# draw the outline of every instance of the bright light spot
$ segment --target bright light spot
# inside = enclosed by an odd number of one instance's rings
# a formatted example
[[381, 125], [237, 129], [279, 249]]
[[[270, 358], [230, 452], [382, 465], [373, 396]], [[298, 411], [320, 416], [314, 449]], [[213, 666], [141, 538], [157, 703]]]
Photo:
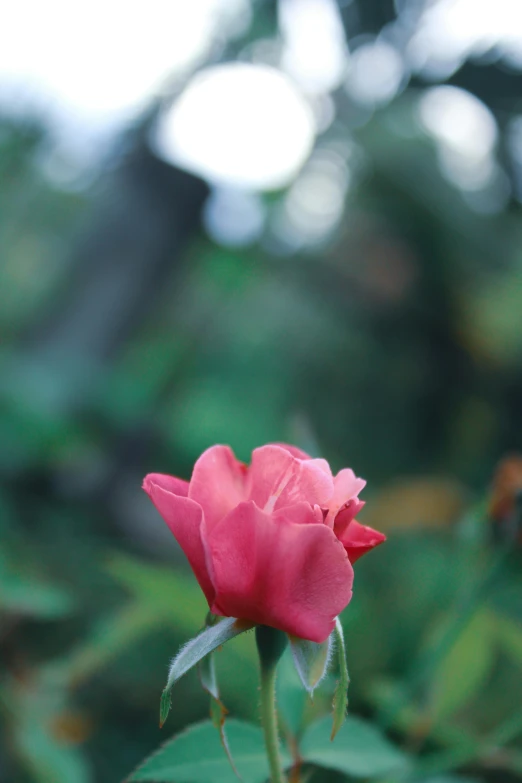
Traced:
[[330, 127], [334, 120], [336, 115], [336, 106], [332, 97], [328, 94], [309, 96], [309, 104], [314, 116], [317, 135], [323, 133]]
[[420, 106], [421, 118], [426, 128], [445, 144], [452, 147], [458, 153], [476, 158], [480, 158], [490, 154], [497, 140], [497, 127], [493, 116], [484, 103], [467, 91], [453, 86], [441, 86], [427, 90], [421, 99]]
[[376, 40], [370, 43], [362, 44], [352, 53], [347, 84], [347, 90], [354, 100], [363, 104], [371, 105], [387, 103], [394, 97], [401, 87], [404, 75], [404, 68], [402, 59], [398, 51], [385, 41]]
[[207, 201], [204, 213], [204, 221], [207, 232], [217, 243], [227, 246], [236, 247], [242, 247], [254, 243], [260, 236], [264, 227], [265, 213], [263, 204], [259, 195], [243, 191], [221, 188], [216, 188]]
[[408, 59], [414, 69], [435, 78], [447, 78], [470, 56], [482, 54], [496, 47], [500, 55], [515, 67], [522, 67], [522, 0], [440, 0], [436, 3], [429, 5], [421, 17], [419, 28], [411, 40], [407, 52]]
[[350, 184], [350, 172], [343, 157], [333, 150], [325, 149], [316, 152], [287, 193], [282, 211], [276, 221], [275, 229], [280, 240], [291, 248], [320, 243], [327, 240], [342, 218], [346, 194]]
[[315, 129], [314, 118], [306, 102], [293, 85], [281, 72], [269, 67], [237, 63], [206, 68], [194, 78], [159, 125], [155, 141], [158, 153], [168, 161], [184, 167], [214, 183], [254, 190], [270, 190], [285, 186], [292, 180], [310, 153], [314, 139]]
[[460, 187], [467, 190], [475, 190], [483, 188], [491, 182], [496, 169], [496, 165], [493, 155], [497, 139], [497, 127], [493, 115], [481, 101], [470, 93], [457, 87], [441, 86], [428, 89], [420, 99], [419, 108], [420, 118], [424, 127], [438, 142], [440, 163], [448, 178]]
[[334, 90], [342, 83], [347, 63], [347, 48], [342, 20], [335, 0], [280, 0], [278, 7], [280, 28], [285, 42], [281, 66], [307, 93], [322, 93]]
[[57, 0], [17, 0], [3, 4], [0, 31], [0, 101], [6, 106], [15, 99], [41, 108], [56, 126], [65, 125], [65, 132], [71, 135], [120, 127], [138, 114], [154, 94], [162, 90], [168, 80], [195, 67], [205, 56], [218, 35], [222, 38], [235, 33], [234, 26], [247, 17], [250, 8], [248, 0], [149, 0], [146, 4], [130, 3], [125, 0], [91, 0], [88, 4]]

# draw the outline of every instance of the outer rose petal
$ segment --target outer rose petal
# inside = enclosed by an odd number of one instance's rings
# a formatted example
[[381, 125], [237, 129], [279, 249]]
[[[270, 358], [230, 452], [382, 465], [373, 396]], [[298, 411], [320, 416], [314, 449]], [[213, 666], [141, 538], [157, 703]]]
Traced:
[[238, 461], [229, 446], [216, 445], [206, 450], [195, 464], [189, 488], [188, 497], [197, 502], [203, 509], [207, 529], [209, 530], [236, 506], [246, 499], [246, 467]]
[[144, 481], [143, 488], [148, 492], [145, 486], [145, 483], [152, 483], [173, 494], [183, 497], [188, 497], [189, 482], [179, 478], [164, 474], [152, 473], [147, 475]]
[[345, 533], [339, 539], [345, 548], [352, 564], [363, 555], [386, 540], [386, 536], [379, 532], [367, 526], [362, 525], [353, 519], [348, 526]]
[[294, 457], [300, 459], [312, 459], [308, 454], [297, 447], [289, 444], [276, 442], [276, 443], [267, 445], [274, 445], [284, 449], [288, 452]]
[[268, 445], [254, 450], [248, 476], [249, 497], [260, 508], [270, 512], [301, 501], [322, 506], [326, 505], [333, 492], [333, 480], [327, 464], [324, 460], [308, 459], [304, 460], [293, 457], [285, 448], [275, 445]]
[[[329, 528], [323, 524], [314, 524], [315, 516], [313, 510], [305, 504], [301, 504], [299, 513], [292, 510], [293, 522], [286, 518], [287, 509], [271, 514], [262, 511], [251, 501], [240, 505], [210, 531], [207, 541], [207, 550], [212, 561], [216, 599], [211, 611], [272, 626], [291, 634], [317, 642], [323, 642], [333, 630], [336, 617], [350, 601], [352, 593], [353, 570], [343, 547]], [[297, 525], [295, 521], [300, 516], [302, 520]]]
[[144, 478], [143, 487], [175, 537], [185, 554], [210, 606], [214, 602], [215, 592], [206, 563], [205, 553], [202, 538], [202, 534], [204, 527], [204, 517], [202, 507], [191, 499], [174, 494], [163, 488], [171, 477], [154, 474], [150, 474]]

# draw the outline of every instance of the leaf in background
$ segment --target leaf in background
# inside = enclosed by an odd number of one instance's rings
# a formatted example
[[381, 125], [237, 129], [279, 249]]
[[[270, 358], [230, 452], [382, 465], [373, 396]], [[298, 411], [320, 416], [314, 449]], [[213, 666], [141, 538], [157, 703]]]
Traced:
[[67, 591], [59, 587], [47, 584], [19, 570], [11, 564], [8, 565], [7, 555], [0, 551], [0, 610], [13, 614], [35, 616], [42, 619], [51, 619], [60, 618], [67, 615], [72, 611], [74, 604], [72, 597]]
[[343, 629], [338, 617], [333, 634], [336, 650], [339, 668], [339, 678], [335, 688], [333, 702], [333, 721], [331, 735], [332, 742], [345, 720], [348, 706], [348, 688], [350, 682], [347, 665]]
[[80, 726], [79, 717], [70, 712], [67, 703], [67, 694], [59, 688], [50, 688], [35, 679], [31, 679], [28, 683], [21, 684], [14, 680], [6, 684], [1, 694], [3, 706], [7, 707], [10, 719], [10, 734], [15, 752], [35, 783], [90, 783], [92, 779], [87, 760], [78, 744], [87, 737], [81, 735], [84, 727], [74, 739], [64, 729], [64, 725], [68, 730], [72, 722]]
[[303, 714], [307, 698], [307, 691], [303, 689], [301, 681], [294, 665], [290, 647], [285, 652], [278, 666], [278, 673], [276, 685], [278, 710], [283, 724], [293, 737], [297, 736], [301, 730], [303, 721]]
[[204, 689], [210, 696], [210, 714], [212, 722], [219, 733], [222, 745], [231, 766], [238, 778], [241, 779], [233, 760], [230, 749], [225, 729], [225, 720], [228, 712], [220, 698], [215, 669], [214, 654], [210, 653], [198, 663], [198, 673], [201, 684]]
[[494, 659], [493, 637], [491, 627], [490, 612], [480, 611], [473, 616], [440, 664], [430, 686], [431, 696], [430, 711], [433, 719], [437, 720], [450, 716], [463, 706], [479, 691], [491, 669]]
[[333, 769], [354, 777], [374, 777], [385, 775], [406, 765], [406, 757], [388, 741], [386, 737], [374, 726], [360, 719], [349, 716], [341, 727], [334, 742], [330, 741], [330, 721], [328, 717], [322, 718], [309, 726], [303, 737], [300, 748], [301, 757], [304, 761], [324, 768]]
[[[168, 616], [177, 623], [182, 623], [183, 627], [190, 628], [194, 627], [194, 619], [201, 616], [206, 610], [206, 602], [195, 580], [180, 573], [171, 567], [166, 567], [144, 562], [142, 560], [119, 553], [111, 556], [106, 565], [106, 571], [142, 603], [152, 607], [156, 615]], [[182, 596], [183, 600], [178, 599]]]
[[390, 704], [398, 704], [402, 705], [396, 712], [393, 722], [393, 728], [401, 733], [410, 735], [415, 742], [425, 739], [428, 732], [432, 741], [442, 746], [456, 747], [464, 742], [468, 744], [473, 744], [473, 733], [466, 732], [463, 727], [454, 725], [450, 722], [443, 722], [433, 725], [431, 720], [426, 718], [425, 708], [407, 698], [403, 681], [396, 681], [390, 678], [383, 677], [376, 681], [370, 688], [371, 701], [385, 713]]
[[289, 635], [290, 644], [295, 667], [302, 683], [307, 692], [312, 696], [315, 688], [326, 674], [331, 655], [332, 641], [332, 634], [325, 642], [320, 644], [307, 640]]
[[186, 578], [172, 569], [146, 563], [127, 555], [111, 555], [105, 567], [109, 574], [133, 595], [134, 600], [127, 601], [121, 609], [108, 616], [101, 617], [90, 630], [86, 639], [61, 659], [54, 661], [49, 668], [74, 685], [83, 682], [149, 634], [165, 626], [166, 620], [182, 632], [191, 633], [197, 629], [198, 621], [205, 608], [206, 604], [200, 590], [190, 578]]
[[[153, 781], [157, 783], [232, 783], [237, 783], [237, 779], [224, 752], [214, 727], [209, 720], [191, 727], [167, 742], [129, 777], [129, 781]], [[239, 772], [245, 783], [262, 783], [269, 775], [262, 732], [259, 728], [236, 720], [230, 720], [227, 725], [229, 742]], [[284, 766], [290, 765], [290, 759], [284, 754]]]
[[[111, 556], [106, 567], [112, 577], [133, 594], [133, 599], [127, 600], [120, 609], [99, 618], [87, 632], [86, 637], [62, 657], [50, 662], [45, 668], [54, 681], [67, 682], [74, 687], [84, 682], [148, 636], [170, 624], [181, 634], [197, 633], [201, 617], [206, 607], [206, 602], [194, 580], [167, 567], [152, 565], [126, 555]], [[231, 666], [240, 667], [242, 677], [248, 679], [256, 675], [256, 662], [253, 651], [246, 640], [239, 639], [230, 655]]]
[[80, 643], [62, 658], [55, 660], [46, 666], [50, 676], [61, 681], [66, 681], [72, 686], [77, 686], [103, 668], [146, 635], [151, 633], [159, 624], [160, 620], [157, 615], [135, 602], [112, 616], [99, 620], [91, 630], [86, 640]]
[[213, 626], [207, 628], [201, 633], [182, 647], [171, 663], [167, 683], [161, 698], [160, 713], [160, 728], [164, 723], [170, 710], [171, 701], [169, 694], [174, 684], [188, 671], [207, 655], [218, 647], [236, 636], [253, 627], [254, 624], [228, 617]]
[[87, 762], [81, 750], [65, 742], [58, 742], [46, 731], [45, 727], [33, 721], [20, 726], [16, 739], [17, 750], [22, 758], [24, 766], [31, 772], [34, 783], [89, 783], [92, 779], [88, 769]]
[[0, 586], [0, 608], [6, 612], [21, 615], [27, 615], [49, 620], [61, 618], [70, 614], [74, 605], [72, 597], [64, 590], [55, 586], [44, 584], [35, 580], [17, 576], [17, 577], [3, 582]]
[[481, 779], [473, 777], [463, 776], [449, 774], [445, 775], [438, 775], [433, 777], [425, 778], [422, 783], [481, 783]]
[[517, 664], [522, 664], [522, 627], [521, 623], [507, 617], [496, 616], [494, 620], [493, 630], [496, 638], [504, 650], [512, 659]]

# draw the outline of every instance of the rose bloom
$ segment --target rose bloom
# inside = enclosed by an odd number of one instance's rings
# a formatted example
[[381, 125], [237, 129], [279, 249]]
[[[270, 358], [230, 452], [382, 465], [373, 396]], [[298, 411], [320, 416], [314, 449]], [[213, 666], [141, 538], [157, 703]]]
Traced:
[[282, 444], [271, 444], [254, 449], [250, 467], [238, 461], [229, 446], [217, 445], [206, 450], [195, 464], [190, 482], [164, 474], [148, 474], [143, 487], [184, 551], [213, 613], [271, 626], [293, 635], [322, 643], [333, 630], [336, 618], [352, 598], [353, 563], [362, 555], [385, 540], [384, 535], [357, 522], [355, 517], [364, 504], [358, 497], [366, 482], [345, 468], [334, 477], [326, 460], [311, 458], [298, 448]]

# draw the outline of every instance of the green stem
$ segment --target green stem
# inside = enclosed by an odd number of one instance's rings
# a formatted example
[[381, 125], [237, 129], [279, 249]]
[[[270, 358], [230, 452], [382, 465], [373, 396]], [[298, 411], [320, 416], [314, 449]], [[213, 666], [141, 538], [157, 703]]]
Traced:
[[286, 783], [286, 779], [284, 774], [280, 756], [275, 695], [276, 667], [275, 665], [271, 667], [261, 667], [261, 716], [267, 754], [270, 769], [271, 783]]

